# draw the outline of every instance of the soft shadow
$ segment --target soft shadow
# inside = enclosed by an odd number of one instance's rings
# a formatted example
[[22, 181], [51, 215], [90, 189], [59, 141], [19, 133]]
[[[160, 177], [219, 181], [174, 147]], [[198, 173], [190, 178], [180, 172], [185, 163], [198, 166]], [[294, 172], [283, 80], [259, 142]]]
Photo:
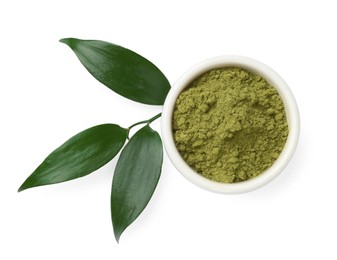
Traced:
[[278, 196], [282, 193], [287, 192], [297, 181], [299, 179], [303, 177], [303, 170], [304, 164], [308, 159], [308, 151], [310, 151], [309, 146], [309, 140], [305, 133], [301, 133], [301, 135], [295, 152], [291, 160], [285, 169], [281, 172], [279, 176], [275, 178], [272, 182], [268, 183], [264, 186], [254, 191], [249, 192], [241, 195], [244, 197], [257, 198], [259, 199], [268, 197], [269, 199], [274, 196]]

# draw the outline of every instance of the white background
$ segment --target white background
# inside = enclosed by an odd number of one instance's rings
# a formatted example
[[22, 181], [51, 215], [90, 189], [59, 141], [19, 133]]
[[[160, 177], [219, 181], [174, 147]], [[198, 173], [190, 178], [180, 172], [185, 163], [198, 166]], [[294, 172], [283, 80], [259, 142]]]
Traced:
[[[5, 0], [0, 3], [0, 109], [1, 117], [0, 140], [1, 165], [0, 172], [0, 259], [199, 259], [336, 259], [337, 219], [336, 207], [337, 189], [336, 153], [337, 69], [336, 8], [333, 1], [242, 1], [138, 1], [69, 1]], [[115, 160], [91, 175], [68, 183], [37, 188], [17, 193], [17, 189], [25, 179], [51, 151], [77, 132], [97, 124], [112, 122], [126, 127], [135, 122], [149, 118], [161, 111], [161, 107], [146, 106], [122, 98], [95, 80], [82, 66], [70, 49], [57, 41], [65, 37], [106, 40], [126, 47], [146, 57], [158, 66], [173, 84], [178, 77], [190, 67], [203, 59], [224, 54], [235, 54], [249, 56], [265, 63], [275, 70], [287, 81], [297, 100], [301, 117], [301, 135], [297, 151], [288, 167], [276, 180], [255, 191], [240, 195], [218, 195], [198, 188], [182, 177], [165, 155], [161, 180], [153, 197], [145, 211], [123, 234], [118, 245], [114, 239], [110, 216], [110, 189]], [[152, 125], [160, 132], [160, 120]]]

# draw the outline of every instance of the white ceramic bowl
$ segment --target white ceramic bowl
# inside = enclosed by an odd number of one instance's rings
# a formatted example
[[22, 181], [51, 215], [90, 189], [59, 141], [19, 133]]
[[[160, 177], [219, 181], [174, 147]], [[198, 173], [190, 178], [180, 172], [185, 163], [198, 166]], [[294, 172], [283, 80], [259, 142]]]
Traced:
[[[294, 96], [284, 80], [273, 70], [265, 64], [249, 58], [240, 56], [221, 56], [206, 60], [196, 65], [186, 72], [174, 85], [170, 91], [165, 101], [162, 114], [162, 137], [166, 151], [172, 162], [179, 172], [190, 181], [200, 187], [210, 191], [221, 193], [231, 194], [247, 192], [259, 188], [272, 180], [282, 172], [290, 160], [296, 148], [299, 136], [300, 126], [300, 122], [298, 108]], [[279, 157], [275, 162], [268, 170], [256, 177], [249, 180], [237, 183], [229, 184], [212, 181], [195, 172], [184, 160], [179, 153], [174, 143], [172, 128], [172, 116], [176, 100], [182, 90], [200, 75], [212, 69], [222, 67], [239, 67], [247, 70], [262, 76], [273, 86], [277, 89], [284, 102], [289, 129], [289, 134], [285, 146]]]

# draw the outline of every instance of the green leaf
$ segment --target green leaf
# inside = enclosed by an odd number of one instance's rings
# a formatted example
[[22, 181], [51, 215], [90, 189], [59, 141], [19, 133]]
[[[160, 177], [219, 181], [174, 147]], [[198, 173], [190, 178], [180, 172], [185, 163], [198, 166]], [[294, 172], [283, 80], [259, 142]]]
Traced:
[[66, 38], [59, 41], [68, 45], [75, 53], [84, 66], [96, 79], [109, 88], [119, 94], [131, 100], [146, 104], [155, 105], [162, 105], [170, 89], [170, 85], [164, 74], [152, 63], [143, 57], [132, 51], [117, 45], [102, 41], [92, 40], [83, 40], [72, 38]]
[[138, 131], [130, 140], [123, 150], [117, 163], [113, 179], [111, 198], [111, 210], [114, 232], [117, 242], [123, 232], [141, 213], [148, 203], [156, 187], [160, 176], [163, 157], [163, 151], [161, 139], [158, 133], [152, 129], [147, 125]]
[[123, 146], [127, 137], [127, 130], [115, 124], [103, 124], [85, 130], [77, 134], [51, 153], [29, 177], [25, 181], [21, 186], [18, 191], [22, 191], [29, 188], [45, 185], [63, 182], [84, 176], [98, 169], [113, 159]]

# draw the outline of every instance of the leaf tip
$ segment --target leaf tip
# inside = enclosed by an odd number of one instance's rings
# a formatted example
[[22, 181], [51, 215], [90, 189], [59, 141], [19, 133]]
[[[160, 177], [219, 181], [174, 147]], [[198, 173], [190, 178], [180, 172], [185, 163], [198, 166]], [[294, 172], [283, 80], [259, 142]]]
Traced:
[[28, 181], [29, 179], [28, 177], [21, 185], [18, 190], [18, 192], [21, 192], [27, 189], [31, 188], [31, 186], [30, 186]]
[[58, 41], [67, 45], [71, 48], [73, 48], [78, 40], [79, 39], [73, 38], [63, 38]]
[[20, 192], [26, 189], [24, 186], [24, 182], [19, 188], [17, 192], [19, 193]]
[[119, 243], [120, 238], [125, 229], [126, 228], [121, 228], [123, 227], [119, 225], [115, 222], [113, 216], [112, 218], [113, 230], [115, 238], [117, 243]]
[[35, 186], [33, 184], [32, 186], [31, 180], [31, 176], [29, 176], [21, 185], [18, 190], [18, 192], [22, 192], [23, 191], [31, 188]]
[[115, 238], [118, 244], [119, 244], [120, 236], [121, 238], [121, 233], [119, 232], [114, 232]]

